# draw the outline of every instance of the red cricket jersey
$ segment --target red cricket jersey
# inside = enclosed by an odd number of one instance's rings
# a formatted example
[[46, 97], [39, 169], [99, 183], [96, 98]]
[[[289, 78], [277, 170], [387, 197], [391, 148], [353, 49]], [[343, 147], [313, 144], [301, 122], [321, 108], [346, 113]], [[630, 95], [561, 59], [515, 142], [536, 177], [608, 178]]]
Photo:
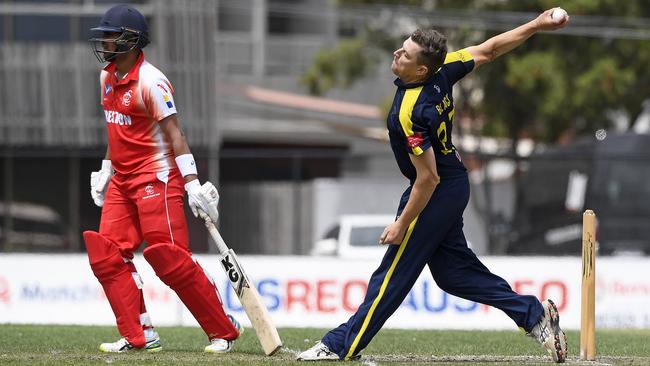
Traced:
[[124, 174], [157, 172], [176, 168], [173, 151], [169, 140], [162, 132], [158, 122], [170, 115], [177, 113], [173, 98], [173, 89], [171, 84], [163, 73], [144, 59], [142, 51], [134, 67], [120, 80], [116, 75], [116, 67], [114, 63], [108, 64], [102, 71], [100, 76], [102, 103], [106, 119], [108, 134], [108, 143], [112, 165], [117, 172]]

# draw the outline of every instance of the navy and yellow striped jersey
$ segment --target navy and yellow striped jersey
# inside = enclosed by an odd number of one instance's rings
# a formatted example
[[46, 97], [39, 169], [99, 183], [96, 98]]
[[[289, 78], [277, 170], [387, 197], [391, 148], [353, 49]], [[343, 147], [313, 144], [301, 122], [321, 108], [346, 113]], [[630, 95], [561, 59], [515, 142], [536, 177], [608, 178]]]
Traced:
[[397, 90], [387, 120], [390, 142], [399, 167], [403, 175], [413, 183], [416, 177], [416, 170], [409, 158], [409, 154], [419, 155], [427, 149], [432, 147], [435, 155], [438, 174], [442, 178], [467, 173], [452, 141], [451, 135], [455, 110], [452, 94], [453, 85], [471, 71], [474, 67], [474, 61], [471, 54], [464, 49], [448, 53], [442, 67], [425, 81], [420, 83], [406, 84], [399, 79], [394, 80]]

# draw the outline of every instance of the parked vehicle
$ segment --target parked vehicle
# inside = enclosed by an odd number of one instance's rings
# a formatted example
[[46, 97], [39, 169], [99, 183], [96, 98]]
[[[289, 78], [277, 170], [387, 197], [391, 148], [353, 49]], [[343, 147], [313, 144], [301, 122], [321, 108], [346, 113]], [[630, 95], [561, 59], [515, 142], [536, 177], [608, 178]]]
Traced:
[[385, 227], [396, 220], [394, 215], [342, 215], [339, 220], [326, 234], [324, 238], [316, 242], [311, 252], [312, 255], [332, 255], [344, 258], [374, 258], [383, 256], [386, 249], [385, 245], [379, 245], [379, 238]]

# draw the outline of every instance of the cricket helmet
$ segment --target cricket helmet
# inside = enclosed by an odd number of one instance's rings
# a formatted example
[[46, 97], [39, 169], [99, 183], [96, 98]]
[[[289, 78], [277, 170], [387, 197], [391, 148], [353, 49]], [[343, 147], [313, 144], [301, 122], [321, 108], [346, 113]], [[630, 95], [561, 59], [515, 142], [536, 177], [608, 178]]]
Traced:
[[[148, 26], [144, 16], [140, 12], [130, 5], [122, 4], [111, 8], [103, 15], [98, 26], [90, 29], [93, 37], [89, 39], [93, 46], [93, 52], [100, 62], [111, 61], [115, 59], [119, 54], [126, 53], [136, 48], [142, 49], [149, 44], [149, 39]], [[102, 42], [114, 42], [117, 48], [113, 51], [108, 51], [103, 48]], [[107, 33], [119, 33], [117, 36], [112, 35], [108, 38]]]

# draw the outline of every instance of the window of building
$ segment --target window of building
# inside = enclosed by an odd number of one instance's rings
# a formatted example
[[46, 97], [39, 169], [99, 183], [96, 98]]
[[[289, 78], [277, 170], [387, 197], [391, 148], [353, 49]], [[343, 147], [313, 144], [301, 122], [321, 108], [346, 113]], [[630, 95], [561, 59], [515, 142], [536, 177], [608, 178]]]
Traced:
[[252, 13], [250, 1], [242, 1], [237, 3], [229, 2], [220, 2], [218, 9], [218, 22], [219, 30], [224, 31], [234, 31], [249, 32], [252, 28]]
[[327, 32], [329, 20], [326, 15], [330, 9], [330, 5], [323, 1], [295, 0], [283, 0], [279, 1], [269, 0], [268, 7], [268, 32], [272, 34], [322, 34]]
[[71, 39], [70, 18], [67, 16], [52, 16], [30, 15], [18, 15], [14, 17], [14, 41], [63, 42], [67, 42]]

